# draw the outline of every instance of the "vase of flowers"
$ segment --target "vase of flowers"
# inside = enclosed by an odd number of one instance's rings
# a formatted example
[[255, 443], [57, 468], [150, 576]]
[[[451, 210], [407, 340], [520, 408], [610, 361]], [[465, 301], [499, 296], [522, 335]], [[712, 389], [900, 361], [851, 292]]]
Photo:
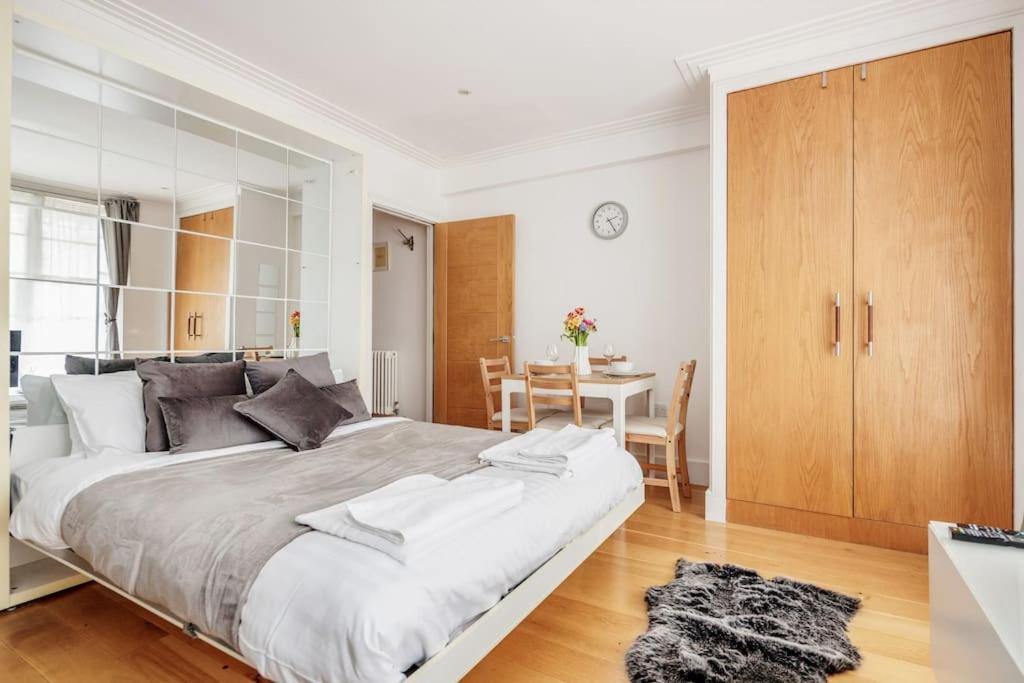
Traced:
[[299, 343], [300, 339], [301, 321], [301, 314], [299, 310], [293, 310], [289, 316], [289, 324], [293, 334], [289, 341], [290, 356], [294, 357], [298, 356]]
[[576, 308], [568, 313], [563, 322], [563, 338], [572, 342], [575, 348], [575, 362], [577, 373], [581, 375], [588, 375], [592, 373], [589, 361], [589, 350], [588, 343], [589, 335], [597, 331], [596, 320], [586, 317], [585, 308], [581, 306]]

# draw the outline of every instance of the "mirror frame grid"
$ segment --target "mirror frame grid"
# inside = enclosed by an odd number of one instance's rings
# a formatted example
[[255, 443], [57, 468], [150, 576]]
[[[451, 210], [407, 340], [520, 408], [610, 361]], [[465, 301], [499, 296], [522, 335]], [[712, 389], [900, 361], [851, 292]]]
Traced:
[[[10, 276], [11, 280], [90, 286], [95, 290], [95, 336], [93, 349], [32, 350], [12, 352], [12, 356], [60, 357], [66, 354], [93, 356], [98, 363], [100, 358], [164, 355], [174, 357], [205, 352], [231, 352], [240, 358], [245, 352], [236, 341], [235, 307], [239, 299], [266, 299], [281, 303], [284, 347], [267, 350], [274, 354], [306, 354], [327, 351], [330, 344], [331, 284], [333, 237], [333, 162], [273, 141], [212, 118], [171, 104], [98, 75], [16, 47], [20, 59], [70, 73], [75, 79], [87, 79], [96, 84], [97, 101], [89, 103], [95, 108], [97, 125], [95, 146], [75, 143], [93, 149], [97, 160], [95, 195], [66, 195], [61, 188], [12, 177], [12, 191], [28, 193], [33, 200], [11, 196], [11, 208], [24, 207], [41, 213], [69, 214], [95, 221], [96, 267], [91, 281], [51, 274], [36, 276], [30, 273]], [[158, 107], [166, 108], [173, 117], [174, 153], [170, 173], [170, 226], [142, 220], [118, 220], [105, 216], [104, 200], [126, 195], [108, 191], [104, 185], [104, 153], [127, 157], [156, 166], [161, 165], [149, 157], [126, 154], [120, 149], [107, 149], [104, 144], [103, 111], [108, 106], [104, 94], [109, 92], [128, 100], [138, 98]], [[200, 175], [195, 169], [180, 167], [179, 137], [181, 133], [179, 115], [232, 131], [234, 139], [233, 221], [230, 237], [199, 232], [179, 227], [180, 219], [194, 214], [182, 215], [177, 188], [180, 173]], [[104, 221], [152, 230], [171, 232], [170, 288], [115, 284], [102, 274]], [[109, 288], [123, 291], [155, 292], [167, 295], [166, 348], [108, 350], [104, 341], [104, 291]], [[179, 235], [193, 235], [229, 241], [228, 288], [226, 293], [197, 292], [177, 289], [176, 264]], [[225, 298], [225, 348], [195, 349], [176, 349], [174, 327], [176, 294], [212, 295]], [[236, 279], [237, 248], [240, 244], [281, 251], [284, 266], [279, 297], [240, 296]], [[282, 199], [284, 211], [280, 228], [283, 247], [238, 239], [240, 198], [243, 189]], [[238, 158], [242, 136], [269, 150], [283, 149], [283, 194], [279, 195], [240, 179]], [[292, 204], [326, 212], [327, 254], [292, 248], [290, 218]], [[288, 267], [293, 254], [307, 255], [327, 262], [327, 283], [322, 298], [313, 293], [290, 298]], [[325, 307], [327, 319], [319, 322], [327, 332], [324, 346], [303, 348], [300, 337], [292, 337], [289, 317], [293, 303], [300, 308], [307, 303]], [[297, 198], [291, 196], [295, 170], [306, 166], [293, 165], [293, 157], [306, 165], [310, 161], [322, 163], [328, 185], [327, 206], [303, 202], [301, 192]], [[94, 209], [92, 213], [45, 206], [50, 200], [71, 199]], [[33, 133], [64, 139], [27, 128], [19, 128]], [[124, 317], [122, 297], [120, 317]], [[295, 339], [294, 347], [286, 340]], [[149, 125], [158, 123], [146, 118]], [[119, 333], [124, 337], [124, 324]]]

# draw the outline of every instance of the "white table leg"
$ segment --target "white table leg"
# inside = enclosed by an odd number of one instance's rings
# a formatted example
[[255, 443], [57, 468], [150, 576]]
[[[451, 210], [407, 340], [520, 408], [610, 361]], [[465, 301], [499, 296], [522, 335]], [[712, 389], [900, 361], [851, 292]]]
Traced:
[[510, 382], [502, 381], [501, 386], [501, 415], [502, 431], [507, 433], [511, 431], [511, 396], [512, 394]]
[[622, 385], [618, 385], [611, 397], [612, 404], [613, 428], [615, 431], [615, 437], [620, 447], [625, 447], [625, 423], [626, 395], [622, 388]]

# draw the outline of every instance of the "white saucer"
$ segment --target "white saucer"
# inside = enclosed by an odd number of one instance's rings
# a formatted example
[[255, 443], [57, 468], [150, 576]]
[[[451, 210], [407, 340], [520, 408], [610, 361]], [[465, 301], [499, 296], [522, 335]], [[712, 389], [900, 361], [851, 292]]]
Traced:
[[603, 371], [605, 375], [616, 377], [627, 377], [636, 376], [645, 372], [641, 370], [621, 371], [617, 371], [609, 369]]

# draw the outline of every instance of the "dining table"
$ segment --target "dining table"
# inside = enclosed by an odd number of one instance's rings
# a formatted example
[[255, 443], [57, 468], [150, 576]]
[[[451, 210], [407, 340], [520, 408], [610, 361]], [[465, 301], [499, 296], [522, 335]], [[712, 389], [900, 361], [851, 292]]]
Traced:
[[[597, 398], [610, 399], [612, 406], [612, 425], [618, 445], [625, 447], [625, 433], [626, 403], [630, 397], [640, 394], [646, 394], [648, 416], [655, 417], [654, 391], [656, 374], [652, 372], [641, 372], [626, 376], [609, 375], [599, 371], [586, 375], [579, 375], [577, 379], [581, 398]], [[511, 433], [511, 399], [513, 394], [525, 394], [525, 376], [521, 374], [510, 374], [501, 376], [501, 417], [502, 431]]]

